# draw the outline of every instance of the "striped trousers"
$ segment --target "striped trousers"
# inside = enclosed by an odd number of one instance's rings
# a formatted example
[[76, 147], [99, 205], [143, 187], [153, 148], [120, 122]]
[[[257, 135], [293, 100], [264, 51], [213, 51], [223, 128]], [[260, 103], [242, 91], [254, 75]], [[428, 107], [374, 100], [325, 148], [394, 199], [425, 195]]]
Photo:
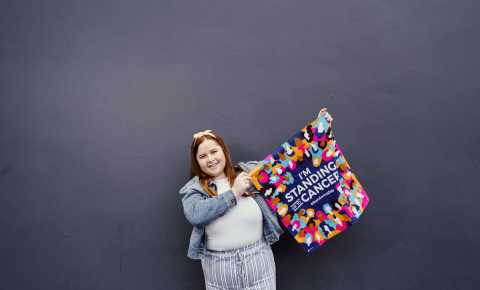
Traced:
[[265, 240], [263, 236], [262, 239], [254, 243], [235, 249], [223, 251], [213, 251], [207, 249], [205, 254], [201, 261], [205, 282], [206, 290], [235, 289], [262, 290], [276, 290], [276, 273], [273, 253], [269, 244]]

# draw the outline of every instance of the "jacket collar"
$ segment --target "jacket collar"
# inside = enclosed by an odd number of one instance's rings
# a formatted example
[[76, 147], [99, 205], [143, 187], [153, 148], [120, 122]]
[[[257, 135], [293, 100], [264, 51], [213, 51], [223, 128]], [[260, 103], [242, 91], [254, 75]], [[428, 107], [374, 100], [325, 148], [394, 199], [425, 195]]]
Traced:
[[[196, 190], [201, 192], [206, 193], [204, 189], [202, 187], [200, 183], [199, 178], [198, 176], [194, 176], [179, 190], [179, 194], [184, 194], [192, 190]], [[208, 186], [216, 191], [217, 189], [217, 187], [214, 181], [212, 180], [211, 179], [208, 183]]]

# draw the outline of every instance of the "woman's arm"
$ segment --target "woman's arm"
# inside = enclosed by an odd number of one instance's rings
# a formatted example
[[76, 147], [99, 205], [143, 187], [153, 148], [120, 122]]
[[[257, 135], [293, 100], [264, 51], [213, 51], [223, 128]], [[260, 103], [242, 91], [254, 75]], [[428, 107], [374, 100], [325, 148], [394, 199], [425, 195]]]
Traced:
[[205, 226], [215, 219], [223, 215], [230, 208], [236, 205], [237, 201], [231, 189], [218, 196], [208, 198], [202, 193], [194, 189], [192, 189], [183, 195], [182, 199], [182, 203], [185, 216], [190, 223], [195, 226]]

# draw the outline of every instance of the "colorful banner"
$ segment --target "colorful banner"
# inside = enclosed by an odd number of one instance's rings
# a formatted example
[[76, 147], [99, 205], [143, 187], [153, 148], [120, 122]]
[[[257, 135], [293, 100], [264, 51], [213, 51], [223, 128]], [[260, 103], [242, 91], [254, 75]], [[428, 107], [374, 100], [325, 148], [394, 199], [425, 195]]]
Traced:
[[355, 176], [335, 140], [332, 132], [324, 115], [319, 116], [300, 130], [259, 163], [250, 173], [255, 188], [262, 193], [273, 212], [277, 213], [280, 220], [299, 244], [308, 252], [320, 247], [328, 240], [345, 230], [360, 218], [369, 201], [367, 194]]

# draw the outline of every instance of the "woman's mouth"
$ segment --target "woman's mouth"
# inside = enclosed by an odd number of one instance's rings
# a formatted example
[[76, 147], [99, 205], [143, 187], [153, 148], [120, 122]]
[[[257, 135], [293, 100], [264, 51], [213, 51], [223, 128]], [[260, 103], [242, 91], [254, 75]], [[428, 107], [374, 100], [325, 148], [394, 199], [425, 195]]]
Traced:
[[207, 166], [212, 169], [216, 168], [217, 167], [219, 163], [217, 162], [212, 165]]

